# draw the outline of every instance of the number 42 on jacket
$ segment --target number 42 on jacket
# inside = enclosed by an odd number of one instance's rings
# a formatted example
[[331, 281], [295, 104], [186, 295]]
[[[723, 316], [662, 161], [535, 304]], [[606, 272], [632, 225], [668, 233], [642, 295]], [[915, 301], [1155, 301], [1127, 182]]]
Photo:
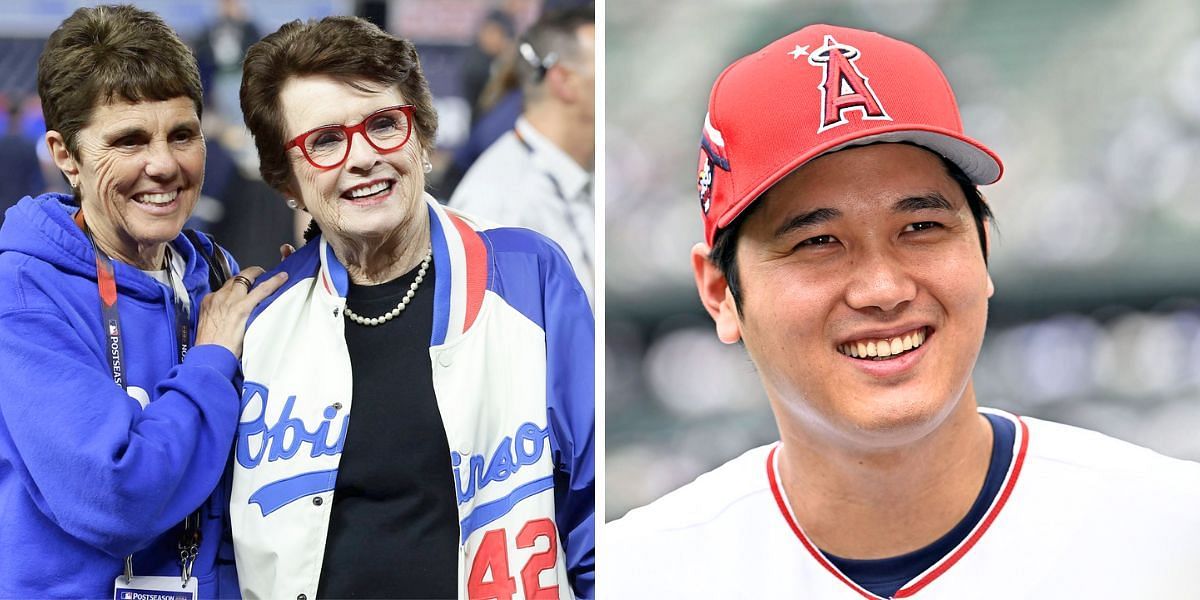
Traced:
[[487, 530], [480, 544], [468, 580], [468, 597], [472, 600], [512, 600], [523, 597], [527, 600], [559, 600], [558, 585], [542, 586], [539, 575], [548, 569], [553, 573], [558, 555], [557, 531], [554, 522], [549, 519], [542, 518], [528, 521], [515, 536], [515, 549], [526, 549], [535, 548], [542, 545], [539, 540], [545, 539], [548, 543], [546, 548], [533, 554], [520, 569], [521, 588], [524, 592], [524, 596], [517, 596], [517, 582], [510, 572], [508, 536], [505, 528]]

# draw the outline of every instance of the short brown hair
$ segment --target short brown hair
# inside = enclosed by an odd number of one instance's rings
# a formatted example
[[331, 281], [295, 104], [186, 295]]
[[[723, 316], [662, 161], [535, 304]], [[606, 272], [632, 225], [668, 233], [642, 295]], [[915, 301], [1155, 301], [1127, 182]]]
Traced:
[[430, 148], [436, 136], [437, 119], [430, 90], [422, 72], [415, 46], [407, 40], [390, 35], [364, 19], [345, 16], [333, 16], [317, 21], [291, 21], [253, 45], [247, 53], [244, 64], [240, 100], [246, 125], [254, 137], [260, 160], [260, 172], [264, 180], [274, 188], [281, 189], [291, 174], [291, 166], [285, 154], [285, 129], [280, 93], [288, 78], [313, 75], [325, 75], [359, 88], [363, 80], [386, 86], [396, 85], [406, 100], [415, 106], [414, 119], [416, 134], [423, 147]]
[[194, 55], [176, 33], [156, 14], [127, 5], [105, 5], [75, 10], [50, 36], [38, 64], [38, 92], [42, 104], [46, 128], [61, 133], [69, 153], [77, 155], [77, 133], [88, 125], [94, 108], [120, 99], [132, 103], [150, 100], [163, 101], [184, 96], [193, 100], [197, 116], [202, 114], [203, 99], [199, 73]]

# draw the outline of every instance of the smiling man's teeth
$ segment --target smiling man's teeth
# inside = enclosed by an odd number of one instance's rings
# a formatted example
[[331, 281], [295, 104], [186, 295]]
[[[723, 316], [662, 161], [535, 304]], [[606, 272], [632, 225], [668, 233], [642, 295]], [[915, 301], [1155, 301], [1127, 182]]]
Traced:
[[391, 184], [385, 181], [384, 182], [380, 182], [367, 187], [352, 190], [348, 195], [352, 198], [360, 198], [377, 193], [385, 189]]
[[838, 351], [845, 355], [857, 358], [884, 358], [903, 353], [921, 346], [927, 337], [925, 327], [902, 335], [891, 338], [849, 342], [838, 346]]
[[165, 204], [173, 201], [176, 197], [178, 192], [168, 192], [166, 193], [150, 193], [142, 194], [136, 197], [135, 200], [142, 203], [151, 204]]

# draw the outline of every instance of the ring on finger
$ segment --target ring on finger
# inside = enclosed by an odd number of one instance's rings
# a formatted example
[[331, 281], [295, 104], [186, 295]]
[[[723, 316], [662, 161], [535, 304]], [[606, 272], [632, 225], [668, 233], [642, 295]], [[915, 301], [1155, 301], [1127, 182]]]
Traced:
[[248, 293], [251, 288], [254, 282], [248, 278], [240, 274], [233, 277], [234, 282], [240, 284], [244, 285]]

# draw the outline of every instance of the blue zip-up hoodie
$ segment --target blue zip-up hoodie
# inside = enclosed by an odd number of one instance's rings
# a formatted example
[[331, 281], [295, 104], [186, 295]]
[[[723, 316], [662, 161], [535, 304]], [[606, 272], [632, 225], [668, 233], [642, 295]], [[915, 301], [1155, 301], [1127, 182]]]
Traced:
[[[95, 598], [112, 596], [114, 579], [122, 572], [124, 557], [132, 552], [135, 575], [180, 575], [177, 529], [182, 519], [201, 505], [203, 543], [192, 574], [199, 579], [201, 597], [237, 594], [232, 565], [218, 565], [228, 489], [214, 492], [225, 473], [239, 412], [238, 360], [228, 349], [213, 344], [193, 347], [179, 366], [171, 290], [134, 267], [114, 261], [128, 392], [114, 384], [101, 317], [94, 252], [88, 239], [72, 220], [75, 209], [65, 203], [70, 197], [49, 194], [22, 200], [8, 212], [0, 232], [0, 520], [0, 598], [31, 597]], [[209, 289], [207, 264], [182, 234], [171, 245], [187, 261], [183, 282], [195, 308]]]

